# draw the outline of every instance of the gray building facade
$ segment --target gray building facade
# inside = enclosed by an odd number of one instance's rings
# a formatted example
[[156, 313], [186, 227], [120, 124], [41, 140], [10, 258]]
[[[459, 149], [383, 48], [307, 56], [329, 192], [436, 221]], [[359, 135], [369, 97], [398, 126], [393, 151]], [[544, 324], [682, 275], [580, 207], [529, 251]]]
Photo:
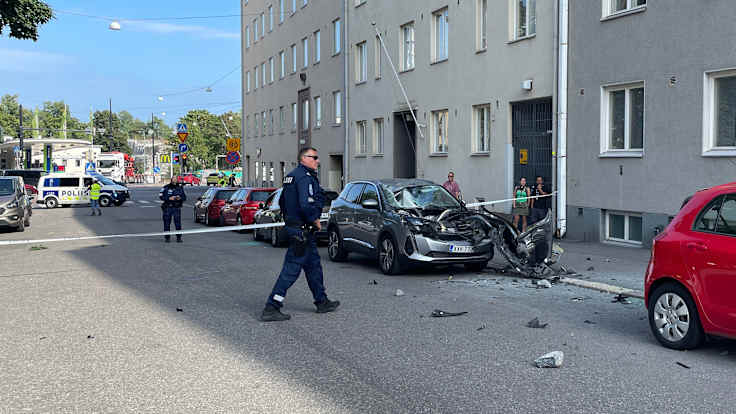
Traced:
[[315, 146], [321, 153], [320, 179], [324, 187], [337, 190], [342, 189], [343, 171], [343, 153], [345, 137], [344, 120], [344, 75], [345, 67], [343, 1], [337, 0], [241, 0], [242, 16], [242, 93], [244, 126], [243, 163], [248, 184], [279, 187], [285, 174], [297, 165], [296, 158], [299, 149], [304, 146]]
[[618, 242], [636, 246], [650, 246], [653, 238], [678, 211], [684, 199], [699, 189], [735, 180], [736, 172], [736, 57], [732, 40], [736, 38], [736, 27], [732, 23], [736, 14], [732, 0], [693, 1], [659, 2], [640, 0], [571, 1], [570, 16], [568, 167], [568, 236], [575, 239]]
[[[419, 177], [443, 183], [449, 171], [453, 171], [467, 202], [481, 196], [488, 200], [509, 198], [515, 181], [524, 176], [533, 181], [535, 175], [543, 175], [547, 183], [552, 183], [554, 174], [553, 157], [554, 126], [556, 1], [480, 0], [405, 0], [350, 0], [347, 13], [349, 32], [348, 81], [350, 178]], [[377, 28], [407, 93], [410, 105], [404, 97], [377, 34]], [[511, 209], [508, 204], [496, 208]]]

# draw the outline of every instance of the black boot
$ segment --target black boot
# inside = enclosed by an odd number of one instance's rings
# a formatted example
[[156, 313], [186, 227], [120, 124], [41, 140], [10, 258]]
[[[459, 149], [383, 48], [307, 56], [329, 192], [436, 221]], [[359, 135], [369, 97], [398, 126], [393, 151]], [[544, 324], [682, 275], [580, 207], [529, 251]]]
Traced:
[[164, 235], [165, 241], [166, 243], [170, 243], [170, 237], [171, 236], [167, 235], [165, 237]]
[[261, 321], [265, 322], [280, 321], [285, 321], [290, 319], [292, 317], [288, 314], [284, 314], [277, 308], [271, 305], [266, 305], [262, 313], [261, 317]]
[[176, 241], [177, 243], [181, 243], [183, 242], [182, 237], [182, 235], [181, 234], [177, 234], [176, 237]]
[[316, 304], [317, 308], [317, 313], [326, 313], [335, 311], [338, 307], [339, 307], [340, 303], [339, 301], [330, 301], [329, 299], [325, 299], [324, 301]]

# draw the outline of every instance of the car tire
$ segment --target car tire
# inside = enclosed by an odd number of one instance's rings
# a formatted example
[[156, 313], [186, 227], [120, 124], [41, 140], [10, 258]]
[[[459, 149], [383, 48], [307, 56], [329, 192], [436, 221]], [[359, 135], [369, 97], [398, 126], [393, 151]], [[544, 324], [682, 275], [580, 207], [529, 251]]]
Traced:
[[700, 320], [697, 307], [689, 292], [682, 285], [672, 282], [668, 282], [656, 288], [650, 297], [648, 309], [650, 327], [655, 338], [665, 347], [677, 350], [695, 349], [703, 343], [705, 337]]
[[197, 211], [196, 208], [194, 210], [193, 208], [194, 223], [199, 223], [199, 219], [197, 215]]
[[125, 201], [115, 201], [114, 204], [117, 207], [119, 207], [123, 205]]
[[344, 247], [343, 241], [340, 236], [336, 228], [333, 227], [328, 230], [328, 255], [331, 261], [338, 262], [344, 261], [348, 258], [348, 253]]
[[220, 227], [224, 227], [225, 225], [224, 217], [221, 212], [220, 216], [219, 214], [218, 222], [218, 226]]
[[[258, 229], [253, 229], [252, 232], [252, 236], [254, 241], [260, 241], [261, 239], [261, 238], [258, 232]], [[254, 224], [256, 224], [255, 221]]]
[[271, 246], [277, 248], [283, 245], [280, 235], [281, 232], [279, 227], [272, 227], [271, 230]]
[[464, 264], [464, 268], [468, 271], [475, 272], [479, 272], [483, 270], [487, 267], [488, 263], [488, 261], [484, 261], [482, 262], [466, 263]]
[[104, 208], [108, 207], [112, 204], [112, 200], [109, 197], [105, 196], [101, 196], [99, 200], [99, 205]]
[[25, 230], [25, 222], [24, 224], [25, 219], [21, 220], [20, 219], [18, 226], [16, 227], [16, 231], [19, 232], [24, 232]]
[[396, 275], [402, 273], [404, 270], [401, 262], [400, 253], [394, 240], [390, 235], [384, 235], [379, 241], [379, 255], [378, 253], [379, 266], [382, 272], [387, 275]]
[[[242, 226], [242, 220], [240, 215], [239, 213], [236, 217], [236, 226]], [[241, 234], [244, 233], [244, 230], [237, 230], [237, 232]]]
[[58, 207], [59, 204], [57, 199], [53, 197], [50, 197], [46, 199], [45, 202], [46, 207], [52, 209]]

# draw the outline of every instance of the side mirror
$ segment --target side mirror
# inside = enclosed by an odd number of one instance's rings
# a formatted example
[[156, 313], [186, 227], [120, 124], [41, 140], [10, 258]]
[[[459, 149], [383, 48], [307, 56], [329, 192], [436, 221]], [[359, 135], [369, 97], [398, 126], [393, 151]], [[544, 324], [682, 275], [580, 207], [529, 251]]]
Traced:
[[333, 191], [327, 191], [325, 192], [325, 196], [328, 200], [332, 201], [336, 200], [339, 196], [339, 195], [337, 192]]
[[263, 203], [259, 203], [258, 207], [260, 211], [261, 210], [264, 210], [265, 208], [265, 204]]
[[374, 199], [366, 199], [368, 200], [364, 200], [361, 204], [362, 207], [366, 209], [371, 209], [378, 210], [378, 201]]
[[228, 204], [232, 204], [233, 202], [233, 200], [231, 199], [229, 199], [225, 202]]

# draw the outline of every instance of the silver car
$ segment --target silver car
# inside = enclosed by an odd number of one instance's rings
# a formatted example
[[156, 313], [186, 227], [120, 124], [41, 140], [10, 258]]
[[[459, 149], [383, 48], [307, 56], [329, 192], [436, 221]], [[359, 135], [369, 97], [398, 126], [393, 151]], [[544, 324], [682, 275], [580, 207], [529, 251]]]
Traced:
[[481, 270], [493, 258], [494, 244], [488, 226], [476, 212], [468, 210], [464, 205], [441, 186], [430, 181], [417, 179], [382, 179], [350, 182], [331, 206], [328, 224], [329, 256], [332, 261], [344, 261], [350, 252], [354, 252], [378, 258], [380, 270], [386, 274], [397, 274], [403, 272], [411, 263], [440, 264], [462, 264], [470, 270]]
[[26, 193], [23, 179], [19, 177], [4, 176], [0, 178], [0, 227], [8, 227], [15, 228], [18, 232], [23, 232], [26, 226], [30, 226], [30, 219], [32, 212], [32, 208], [30, 200]]

